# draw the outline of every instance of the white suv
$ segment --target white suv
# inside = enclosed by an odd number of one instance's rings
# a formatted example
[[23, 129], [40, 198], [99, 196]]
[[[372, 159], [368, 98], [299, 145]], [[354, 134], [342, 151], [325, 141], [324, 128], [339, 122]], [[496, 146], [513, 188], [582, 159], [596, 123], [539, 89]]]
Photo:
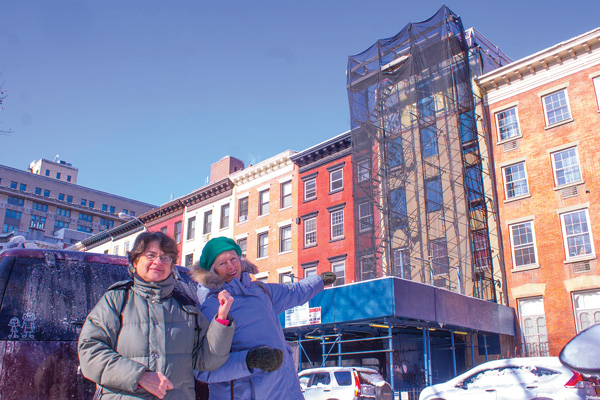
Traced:
[[304, 370], [299, 373], [299, 379], [305, 400], [361, 400], [365, 399], [386, 400], [393, 400], [393, 394], [390, 386], [376, 370], [368, 368], [354, 367], [325, 367]]

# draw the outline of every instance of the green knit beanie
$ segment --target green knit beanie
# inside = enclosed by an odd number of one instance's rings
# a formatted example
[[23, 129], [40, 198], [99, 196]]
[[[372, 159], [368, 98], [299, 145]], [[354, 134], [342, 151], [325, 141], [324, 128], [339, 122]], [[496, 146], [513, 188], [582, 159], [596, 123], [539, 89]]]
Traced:
[[210, 240], [203, 248], [199, 263], [200, 267], [206, 270], [210, 270], [211, 267], [217, 257], [222, 253], [226, 251], [233, 250], [241, 257], [242, 253], [240, 246], [233, 240], [229, 238], [225, 237], [218, 237]]

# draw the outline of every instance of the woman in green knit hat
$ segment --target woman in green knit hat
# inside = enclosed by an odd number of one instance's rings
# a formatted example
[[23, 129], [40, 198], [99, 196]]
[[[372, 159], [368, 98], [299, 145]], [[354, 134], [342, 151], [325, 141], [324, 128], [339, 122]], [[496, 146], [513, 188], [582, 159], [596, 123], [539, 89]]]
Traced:
[[207, 318], [212, 318], [218, 310], [218, 300], [216, 296], [220, 290], [226, 290], [235, 298], [229, 313], [237, 323], [232, 343], [232, 352], [228, 361], [220, 368], [211, 372], [196, 372], [196, 378], [209, 384], [210, 399], [270, 399], [303, 400], [291, 348], [285, 340], [278, 315], [287, 309], [305, 303], [324, 289], [325, 285], [332, 284], [337, 276], [331, 272], [326, 272], [320, 276], [312, 276], [293, 283], [285, 284], [265, 284], [252, 280], [251, 275], [258, 273], [257, 266], [242, 258], [241, 249], [233, 239], [222, 237], [218, 237], [210, 240], [204, 247], [199, 263], [192, 268], [193, 278], [199, 283], [198, 298], [201, 303], [201, 310]]

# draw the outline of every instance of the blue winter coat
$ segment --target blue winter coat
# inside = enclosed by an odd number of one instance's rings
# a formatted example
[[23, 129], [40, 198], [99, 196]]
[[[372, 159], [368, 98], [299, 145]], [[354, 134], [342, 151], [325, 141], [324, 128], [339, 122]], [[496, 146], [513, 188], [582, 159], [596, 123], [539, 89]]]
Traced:
[[[251, 279], [249, 272], [256, 273], [256, 267], [248, 262], [243, 262], [241, 279], [234, 279], [227, 284], [214, 273], [195, 268], [194, 277], [200, 284], [198, 290], [198, 297], [201, 304], [201, 310], [209, 320], [215, 316], [219, 306], [217, 295], [220, 290], [225, 289], [235, 298], [230, 313], [236, 322], [230, 357], [226, 363], [218, 369], [210, 372], [195, 372], [198, 380], [209, 383], [210, 399], [231, 399], [231, 381], [234, 380], [234, 399], [255, 400], [274, 400], [278, 399], [293, 400], [303, 400], [298, 377], [298, 372], [294, 363], [292, 350], [285, 340], [278, 315], [287, 309], [303, 304], [324, 289], [323, 280], [317, 275], [289, 284], [266, 284], [262, 287]], [[284, 363], [278, 371], [266, 372], [257, 368], [252, 371], [248, 370], [245, 359], [249, 349], [264, 346], [284, 350]]]

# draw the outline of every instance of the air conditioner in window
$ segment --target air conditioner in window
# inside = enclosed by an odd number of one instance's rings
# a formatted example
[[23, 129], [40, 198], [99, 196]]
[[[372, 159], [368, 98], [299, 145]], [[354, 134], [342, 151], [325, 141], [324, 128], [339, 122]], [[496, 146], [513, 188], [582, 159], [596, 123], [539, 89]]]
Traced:
[[248, 217], [247, 215], [240, 215], [239, 218], [239, 222], [243, 222], [247, 221]]
[[204, 234], [202, 237], [203, 242], [208, 242], [210, 240], [210, 236], [212, 235], [208, 234]]

